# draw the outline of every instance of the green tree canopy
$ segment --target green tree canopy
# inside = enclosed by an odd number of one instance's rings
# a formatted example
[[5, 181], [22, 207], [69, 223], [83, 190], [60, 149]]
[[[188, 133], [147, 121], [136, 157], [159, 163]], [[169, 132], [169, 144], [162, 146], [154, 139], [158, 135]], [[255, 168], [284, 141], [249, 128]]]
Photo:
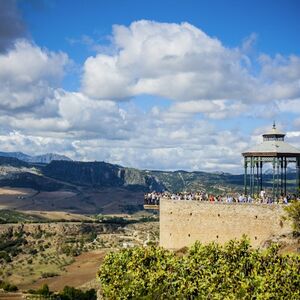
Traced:
[[98, 273], [104, 297], [108, 299], [300, 299], [300, 273], [299, 256], [293, 255], [279, 255], [277, 246], [272, 246], [264, 251], [252, 248], [248, 240], [244, 238], [239, 241], [231, 241], [223, 246], [213, 243], [206, 245], [196, 242], [185, 255], [180, 256], [173, 252], [154, 246], [145, 248], [139, 247], [113, 252], [107, 255]]

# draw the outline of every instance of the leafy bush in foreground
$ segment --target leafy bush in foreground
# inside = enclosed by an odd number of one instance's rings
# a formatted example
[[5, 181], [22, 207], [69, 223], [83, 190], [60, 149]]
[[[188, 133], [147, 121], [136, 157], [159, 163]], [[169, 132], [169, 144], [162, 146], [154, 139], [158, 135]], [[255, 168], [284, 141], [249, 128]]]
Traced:
[[278, 254], [278, 246], [272, 246], [264, 251], [253, 249], [247, 239], [243, 238], [239, 241], [231, 241], [223, 246], [213, 243], [206, 245], [196, 242], [188, 251], [186, 255], [178, 256], [174, 253], [159, 247], [150, 247], [146, 248], [138, 247], [111, 253], [107, 255], [98, 273], [104, 297], [108, 299], [300, 299], [300, 256], [287, 255], [283, 256]]

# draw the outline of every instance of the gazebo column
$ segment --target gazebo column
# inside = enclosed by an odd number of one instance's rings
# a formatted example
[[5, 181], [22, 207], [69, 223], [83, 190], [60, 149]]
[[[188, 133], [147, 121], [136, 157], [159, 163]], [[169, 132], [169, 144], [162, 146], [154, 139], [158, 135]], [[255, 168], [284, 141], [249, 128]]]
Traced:
[[275, 158], [273, 158], [273, 165], [272, 163], [273, 167], [273, 180], [272, 183], [273, 181], [272, 192], [273, 198], [275, 198]]
[[284, 193], [285, 197], [287, 193], [287, 160], [285, 156], [284, 158]]
[[260, 165], [259, 161], [259, 157], [257, 157], [256, 166], [256, 185], [257, 183], [256, 190], [256, 194], [259, 195], [260, 183], [260, 171], [259, 169]]
[[300, 193], [300, 157], [297, 157], [296, 162], [296, 168], [297, 178], [296, 189], [297, 189], [296, 193], [299, 197]]
[[280, 173], [279, 174], [280, 166], [279, 159], [277, 156], [276, 161], [277, 172], [276, 177], [276, 197], [274, 198], [278, 199], [279, 194], [279, 190], [280, 186], [279, 185], [280, 181], [279, 177]]
[[252, 170], [253, 172], [252, 163], [253, 157], [250, 157], [250, 172], [249, 176], [250, 174], [249, 179], [249, 193], [251, 197], [252, 195], [252, 177], [253, 173]]
[[244, 194], [247, 195], [247, 172], [248, 162], [248, 158], [246, 157], [244, 157]]
[[255, 171], [255, 185], [254, 194], [257, 194], [259, 186], [259, 175], [258, 166], [259, 168], [258, 161], [258, 157], [256, 157], [256, 160], [254, 165]]
[[261, 157], [260, 160], [260, 191], [264, 190], [263, 189], [263, 174], [262, 169], [263, 171], [263, 162]]
[[253, 197], [254, 193], [254, 157], [251, 157], [251, 197]]
[[284, 164], [284, 159], [282, 156], [282, 195], [284, 195], [284, 185], [285, 187], [284, 178], [284, 169], [285, 171]]
[[282, 156], [280, 159], [280, 180], [281, 184], [280, 193], [282, 196], [284, 193], [284, 159]]

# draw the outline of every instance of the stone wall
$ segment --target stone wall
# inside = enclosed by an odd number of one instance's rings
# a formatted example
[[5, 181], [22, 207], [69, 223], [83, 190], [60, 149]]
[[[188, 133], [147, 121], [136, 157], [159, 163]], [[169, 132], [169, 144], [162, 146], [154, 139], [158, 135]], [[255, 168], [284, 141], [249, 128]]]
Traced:
[[240, 238], [245, 234], [250, 237], [252, 245], [256, 247], [262, 246], [269, 239], [277, 235], [288, 234], [291, 230], [291, 224], [287, 221], [281, 220], [284, 213], [283, 206], [279, 205], [234, 203], [230, 204], [222, 203], [215, 203], [192, 201], [161, 199], [160, 204], [160, 245], [166, 248], [173, 249], [178, 249], [192, 244], [197, 240], [206, 243], [213, 241], [223, 243], [231, 239]]

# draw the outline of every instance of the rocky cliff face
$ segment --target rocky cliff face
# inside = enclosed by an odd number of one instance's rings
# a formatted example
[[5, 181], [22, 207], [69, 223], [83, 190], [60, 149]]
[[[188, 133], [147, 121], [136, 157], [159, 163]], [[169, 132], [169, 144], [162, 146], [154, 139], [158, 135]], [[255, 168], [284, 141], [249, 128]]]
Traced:
[[63, 161], [53, 161], [43, 168], [43, 173], [48, 176], [54, 178], [75, 184], [97, 187], [125, 187], [130, 189], [147, 191], [151, 190], [161, 191], [166, 188], [157, 180], [155, 176], [150, 175], [143, 171], [130, 168], [124, 168], [120, 166], [102, 162], [85, 162]]
[[43, 169], [43, 173], [48, 176], [75, 184], [91, 186], [123, 186], [123, 181], [118, 167], [114, 165], [102, 162], [92, 162], [58, 161], [53, 161]]
[[145, 191], [157, 191], [161, 192], [166, 190], [165, 186], [162, 182], [161, 183], [157, 177], [146, 171], [142, 171], [137, 169], [129, 168], [124, 168], [121, 172], [123, 180], [123, 184], [128, 187], [132, 189], [141, 189], [141, 188]]
[[161, 191], [165, 190], [165, 186], [154, 176], [146, 172], [135, 169], [123, 167], [103, 162], [82, 162], [62, 160], [55, 160], [44, 166], [37, 165], [25, 162], [13, 157], [0, 157], [0, 186], [24, 187], [28, 187], [40, 190], [51, 191], [65, 188], [69, 189], [73, 189], [69, 184], [80, 186], [101, 188], [104, 187], [122, 187], [134, 191]]

